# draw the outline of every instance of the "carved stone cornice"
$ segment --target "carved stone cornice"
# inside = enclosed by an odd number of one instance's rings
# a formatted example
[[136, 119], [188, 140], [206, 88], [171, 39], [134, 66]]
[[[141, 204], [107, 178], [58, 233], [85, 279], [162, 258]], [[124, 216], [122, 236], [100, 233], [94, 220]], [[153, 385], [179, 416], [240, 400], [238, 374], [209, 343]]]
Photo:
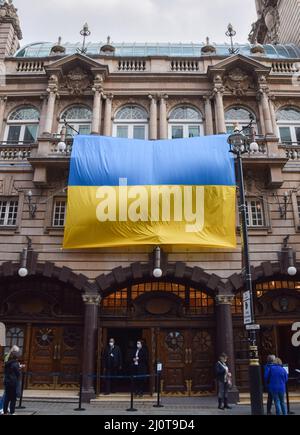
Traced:
[[100, 295], [92, 294], [83, 294], [82, 297], [84, 304], [89, 305], [99, 305], [101, 301], [101, 297]]
[[215, 297], [216, 305], [232, 305], [234, 299], [234, 295], [216, 295]]
[[20, 25], [19, 16], [18, 18], [17, 10], [14, 5], [10, 2], [6, 2], [1, 1], [0, 4], [0, 19], [1, 23], [11, 23], [13, 26], [19, 40], [21, 40], [23, 37]]

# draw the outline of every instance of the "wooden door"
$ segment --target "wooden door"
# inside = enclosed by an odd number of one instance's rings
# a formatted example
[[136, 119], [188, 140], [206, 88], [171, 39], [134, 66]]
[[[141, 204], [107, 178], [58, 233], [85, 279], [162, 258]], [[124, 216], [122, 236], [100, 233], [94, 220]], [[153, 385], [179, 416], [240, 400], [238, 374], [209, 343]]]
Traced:
[[215, 389], [214, 375], [215, 357], [215, 335], [213, 329], [203, 329], [201, 330], [191, 330], [189, 334], [190, 347], [189, 350], [189, 377], [191, 382], [190, 387], [191, 389], [190, 394], [199, 393], [213, 393]]
[[155, 380], [156, 366], [155, 368], [156, 360], [156, 341], [157, 343], [156, 337], [156, 333], [155, 328], [148, 328], [143, 330], [143, 339], [145, 342], [148, 350], [149, 356], [149, 368], [148, 366], [150, 378], [149, 381], [149, 390], [151, 395], [154, 393], [155, 389]]
[[50, 326], [34, 326], [32, 330], [30, 353], [28, 368], [29, 375], [28, 378], [28, 387], [36, 389], [69, 389], [78, 388], [81, 356], [81, 327], [77, 326], [66, 326], [62, 327]]
[[163, 383], [163, 391], [167, 393], [180, 393], [184, 394], [187, 392], [188, 388], [187, 380], [189, 379], [188, 372], [189, 353], [188, 340], [188, 335], [187, 331], [178, 329], [170, 329], [166, 330], [161, 330], [159, 334], [158, 358], [163, 364], [163, 373], [162, 377]]

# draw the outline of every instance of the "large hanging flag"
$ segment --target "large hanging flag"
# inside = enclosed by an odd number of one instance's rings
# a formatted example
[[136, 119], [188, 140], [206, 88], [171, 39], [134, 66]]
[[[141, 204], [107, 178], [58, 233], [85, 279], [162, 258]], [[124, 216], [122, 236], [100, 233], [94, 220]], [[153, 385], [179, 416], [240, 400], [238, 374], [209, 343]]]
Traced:
[[68, 192], [67, 216], [64, 241], [64, 248], [89, 248], [137, 245], [194, 245], [217, 248], [236, 248], [236, 187], [233, 155], [229, 153], [226, 135], [186, 139], [154, 141], [133, 140], [96, 136], [79, 136], [75, 138], [72, 152]]

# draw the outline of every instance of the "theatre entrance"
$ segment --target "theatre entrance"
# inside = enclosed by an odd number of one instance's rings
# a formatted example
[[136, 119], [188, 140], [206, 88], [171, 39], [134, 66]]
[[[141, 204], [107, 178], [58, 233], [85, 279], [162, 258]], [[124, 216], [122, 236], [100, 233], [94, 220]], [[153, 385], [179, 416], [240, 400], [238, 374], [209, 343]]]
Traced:
[[[151, 282], [131, 286], [109, 294], [103, 298], [100, 311], [98, 345], [98, 375], [103, 375], [102, 355], [110, 337], [115, 338], [122, 351], [124, 363], [122, 373], [126, 374], [130, 370], [131, 362], [128, 358], [131, 353], [131, 347], [139, 338], [143, 339], [148, 350], [149, 358], [149, 373], [150, 377], [148, 388], [150, 393], [154, 393], [156, 385], [155, 379], [157, 363], [163, 363], [162, 382], [162, 390], [165, 395], [180, 396], [188, 396], [210, 394], [215, 392], [214, 370], [216, 351], [214, 304], [214, 297], [204, 290], [196, 289], [183, 285], [165, 282]], [[122, 381], [119, 388], [120, 392], [128, 392], [130, 386], [128, 382]], [[103, 383], [98, 382], [97, 389], [98, 394], [104, 392]]]

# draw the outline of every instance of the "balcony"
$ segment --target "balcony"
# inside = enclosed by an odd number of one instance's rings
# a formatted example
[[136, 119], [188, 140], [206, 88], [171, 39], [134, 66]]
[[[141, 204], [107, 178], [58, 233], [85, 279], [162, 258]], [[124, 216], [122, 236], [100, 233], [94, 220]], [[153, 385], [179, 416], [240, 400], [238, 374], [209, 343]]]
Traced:
[[0, 142], [0, 161], [6, 161], [13, 162], [28, 160], [31, 156], [34, 149], [37, 149], [38, 145], [37, 143], [25, 142], [19, 142], [15, 143], [11, 142]]
[[279, 145], [280, 150], [281, 149], [285, 152], [286, 156], [286, 158], [292, 161], [300, 160], [300, 142], [286, 142]]

